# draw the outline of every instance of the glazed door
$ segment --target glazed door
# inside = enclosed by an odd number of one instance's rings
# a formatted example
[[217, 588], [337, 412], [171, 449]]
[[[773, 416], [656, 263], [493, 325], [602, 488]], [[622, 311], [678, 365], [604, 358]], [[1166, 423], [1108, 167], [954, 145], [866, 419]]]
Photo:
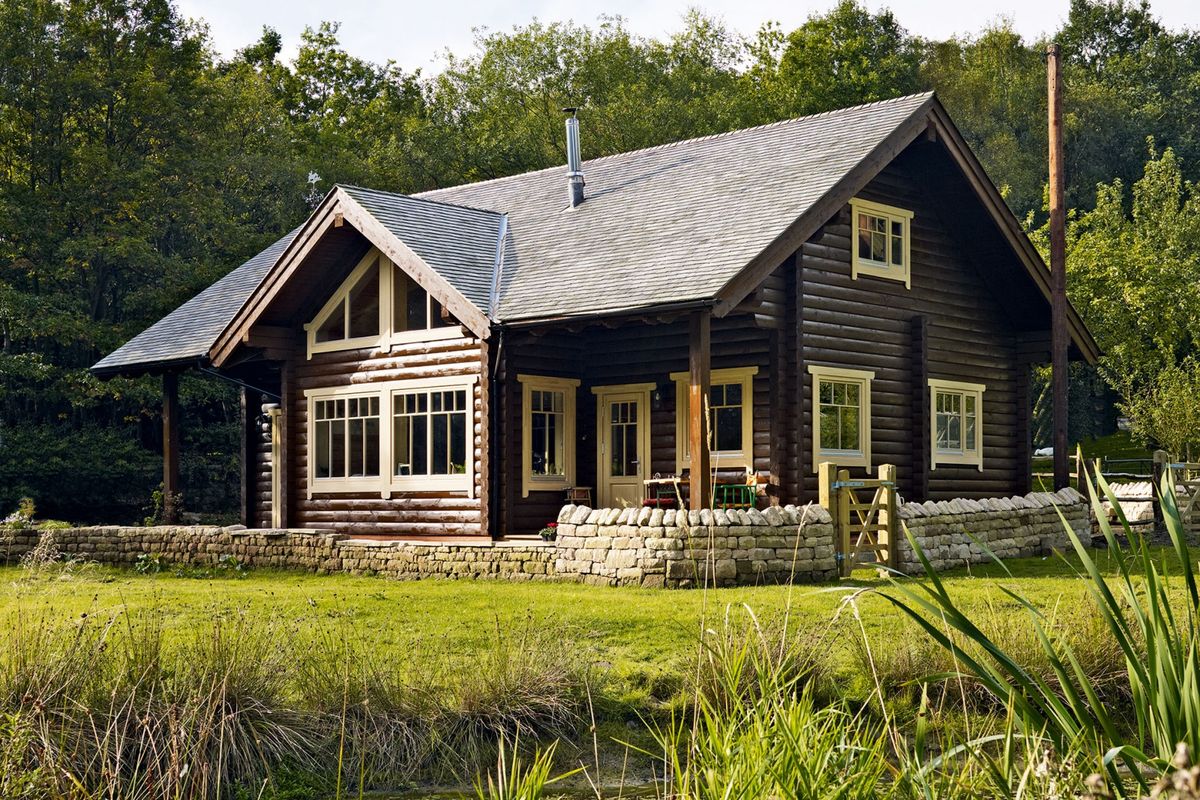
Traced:
[[629, 387], [597, 387], [597, 444], [598, 506], [618, 508], [641, 505], [649, 461], [649, 404], [648, 391], [642, 390], [630, 391]]

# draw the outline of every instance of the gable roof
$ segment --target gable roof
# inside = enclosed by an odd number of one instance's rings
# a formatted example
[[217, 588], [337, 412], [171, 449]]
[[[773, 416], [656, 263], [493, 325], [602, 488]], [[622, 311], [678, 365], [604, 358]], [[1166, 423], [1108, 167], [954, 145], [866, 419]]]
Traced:
[[500, 299], [496, 316], [502, 322], [561, 317], [711, 299], [784, 230], [823, 198], [910, 120], [918, 120], [913, 137], [923, 128], [923, 114], [934, 101], [931, 92], [584, 161], [585, 201], [573, 209], [568, 204], [564, 166], [423, 193], [418, 197], [496, 210], [507, 214], [512, 241], [502, 264]]
[[173, 366], [193, 363], [207, 357], [216, 339], [229, 324], [244, 302], [260, 284], [264, 276], [298, 232], [296, 228], [152, 325], [95, 364], [90, 370], [98, 374], [112, 375], [136, 368]]
[[483, 313], [488, 314], [491, 291], [497, 256], [497, 243], [504, 227], [504, 216], [500, 213], [413, 196], [390, 193], [352, 186], [340, 186], [344, 191]]
[[[936, 131], [1038, 287], [1048, 296], [1049, 270], [932, 93], [925, 93], [584, 161], [585, 201], [573, 209], [568, 202], [564, 166], [409, 196], [349, 186], [334, 187], [306, 223], [93, 367], [99, 374], [206, 358], [222, 363], [324, 231], [345, 220], [419, 281], [482, 339], [494, 323], [515, 323], [622, 312], [667, 305], [706, 303], [723, 316], [919, 135]], [[1086, 358], [1094, 359], [1099, 351], [1074, 309], [1069, 309], [1071, 336]]]

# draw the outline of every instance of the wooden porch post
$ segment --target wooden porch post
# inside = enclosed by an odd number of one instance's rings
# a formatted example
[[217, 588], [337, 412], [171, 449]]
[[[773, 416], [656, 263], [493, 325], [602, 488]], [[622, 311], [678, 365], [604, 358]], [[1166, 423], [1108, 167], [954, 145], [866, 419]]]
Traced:
[[180, 494], [179, 460], [180, 444], [178, 386], [178, 374], [174, 372], [165, 372], [163, 378], [163, 521], [172, 525], [179, 521], [180, 510], [179, 506]]
[[710, 388], [711, 368], [710, 342], [711, 338], [711, 311], [705, 310], [694, 312], [689, 318], [689, 389], [688, 406], [690, 469], [689, 498], [690, 508], [695, 510], [707, 507], [711, 504], [711, 485], [708, 419], [706, 408]]

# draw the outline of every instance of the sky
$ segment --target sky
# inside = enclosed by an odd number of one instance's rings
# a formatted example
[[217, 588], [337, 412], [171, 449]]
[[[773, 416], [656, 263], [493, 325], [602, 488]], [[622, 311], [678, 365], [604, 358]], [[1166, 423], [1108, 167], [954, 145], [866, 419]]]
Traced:
[[[184, 16], [206, 22], [216, 49], [225, 57], [257, 39], [264, 24], [273, 27], [284, 36], [284, 57], [294, 56], [300, 31], [326, 20], [341, 22], [341, 43], [351, 54], [380, 63], [392, 60], [405, 70], [421, 69], [424, 73], [436, 72], [444, 62], [439, 57], [448, 49], [460, 56], [471, 53], [475, 27], [504, 31], [537, 18], [545, 22], [568, 20], [583, 24], [594, 24], [601, 15], [620, 15], [635, 33], [658, 38], [678, 30], [689, 6], [722, 19], [733, 29], [751, 35], [767, 20], [779, 21], [787, 31], [799, 26], [810, 14], [826, 12], [837, 0], [568, 0], [557, 2], [550, 0], [437, 0], [374, 2], [360, 0], [176, 0]], [[996, 0], [988, 4], [968, 0], [892, 0], [886, 4], [911, 33], [929, 38], [944, 38], [957, 33], [973, 33], [1002, 16], [1012, 20], [1017, 30], [1029, 39], [1057, 29], [1067, 15], [1068, 0]], [[1151, 9], [1169, 27], [1200, 28], [1199, 0], [1153, 0]], [[865, 0], [870, 9], [882, 6], [877, 0]]]

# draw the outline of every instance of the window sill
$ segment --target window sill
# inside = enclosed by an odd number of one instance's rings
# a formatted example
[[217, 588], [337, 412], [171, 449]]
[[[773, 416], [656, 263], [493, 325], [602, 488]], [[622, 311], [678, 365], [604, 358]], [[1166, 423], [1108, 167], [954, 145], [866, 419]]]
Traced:
[[854, 263], [854, 268], [852, 278], [856, 279], [862, 276], [874, 277], [905, 284], [906, 288], [911, 288], [910, 273], [902, 268], [891, 266], [885, 266], [876, 262], [864, 261], [860, 259]]
[[380, 348], [381, 340], [379, 336], [372, 337], [362, 337], [324, 342], [312, 342], [308, 348], [308, 358], [311, 359], [314, 354], [374, 348]]
[[461, 338], [465, 338], [464, 329], [458, 325], [453, 326], [400, 332], [392, 334], [388, 340], [388, 344], [393, 347], [400, 345], [422, 342]]
[[982, 455], [973, 454], [935, 453], [931, 461], [931, 471], [936, 470], [938, 466], [961, 466], [974, 467], [981, 472], [983, 471]]
[[869, 456], [861, 452], [839, 451], [818, 451], [817, 459], [813, 466], [813, 473], [819, 472], [819, 464], [823, 462], [830, 462], [835, 464], [839, 467], [860, 467], [870, 471], [871, 465]]

